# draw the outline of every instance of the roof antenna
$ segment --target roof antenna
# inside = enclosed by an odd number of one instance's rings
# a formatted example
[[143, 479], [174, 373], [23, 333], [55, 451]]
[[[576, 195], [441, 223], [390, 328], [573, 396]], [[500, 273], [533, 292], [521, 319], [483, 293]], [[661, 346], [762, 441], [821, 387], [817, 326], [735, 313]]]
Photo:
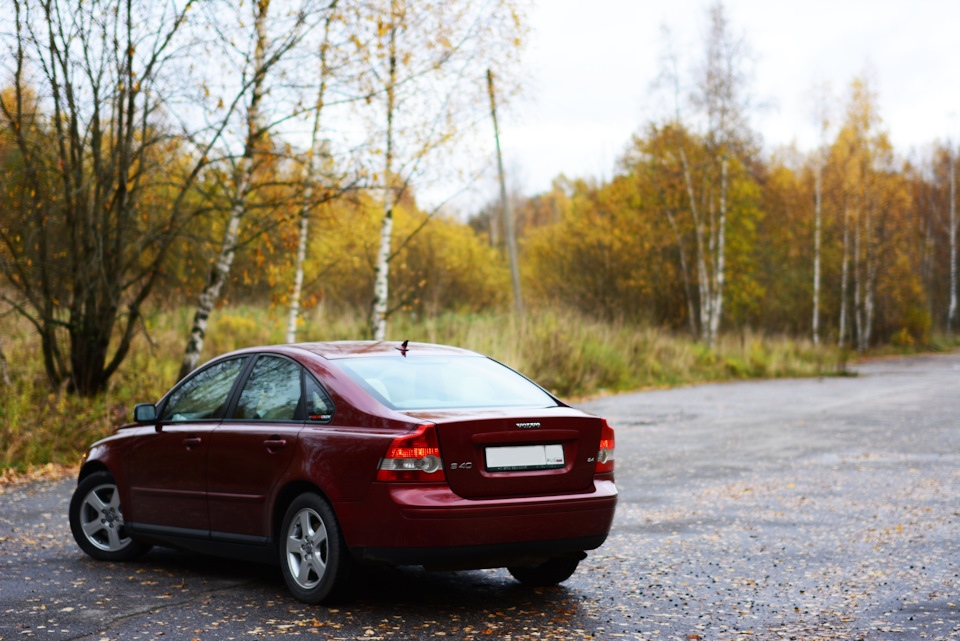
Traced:
[[394, 348], [401, 352], [401, 355], [405, 357], [408, 350], [408, 340], [404, 340], [401, 346]]

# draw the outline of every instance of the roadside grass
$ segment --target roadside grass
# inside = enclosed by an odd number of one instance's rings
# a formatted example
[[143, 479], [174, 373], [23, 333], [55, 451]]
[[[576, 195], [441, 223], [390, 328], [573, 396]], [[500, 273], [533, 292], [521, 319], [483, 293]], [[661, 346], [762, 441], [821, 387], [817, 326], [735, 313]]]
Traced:
[[[389, 339], [452, 344], [489, 355], [533, 379], [562, 398], [575, 400], [594, 395], [641, 389], [750, 378], [797, 377], [844, 374], [849, 354], [832, 346], [815, 346], [809, 341], [747, 332], [723, 336], [713, 350], [684, 336], [658, 328], [622, 322], [598, 321], [574, 312], [549, 309], [530, 313], [521, 321], [504, 311], [479, 314], [445, 314], [423, 318], [400, 314], [390, 320]], [[26, 474], [52, 463], [51, 469], [69, 469], [78, 463], [86, 446], [128, 421], [135, 403], [155, 401], [175, 383], [193, 310], [183, 308], [150, 314], [126, 359], [104, 394], [92, 399], [76, 398], [63, 388], [52, 391], [45, 381], [39, 343], [26, 323], [10, 315], [0, 318], [3, 345], [12, 385], [5, 388], [0, 380], [0, 471], [0, 480]], [[212, 316], [201, 361], [236, 348], [284, 341], [285, 311], [258, 306], [235, 305], [218, 309]], [[305, 313], [298, 337], [304, 341], [355, 339], [366, 337], [366, 315], [355, 310], [333, 311], [320, 306]]]

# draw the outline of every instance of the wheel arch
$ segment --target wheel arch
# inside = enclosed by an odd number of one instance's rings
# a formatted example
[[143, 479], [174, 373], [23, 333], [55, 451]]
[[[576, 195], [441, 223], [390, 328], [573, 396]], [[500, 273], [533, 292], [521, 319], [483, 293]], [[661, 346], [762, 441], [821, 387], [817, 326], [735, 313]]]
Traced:
[[78, 478], [77, 479], [78, 483], [92, 474], [99, 472], [105, 472], [113, 476], [113, 474], [106, 464], [98, 460], [94, 460], [86, 463], [82, 466], [78, 474]]
[[288, 483], [277, 493], [271, 513], [270, 535], [273, 540], [279, 542], [282, 537], [282, 523], [286, 512], [291, 503], [299, 496], [308, 492], [317, 494], [327, 502], [336, 516], [336, 511], [328, 495], [314, 483], [304, 480], [295, 480]]

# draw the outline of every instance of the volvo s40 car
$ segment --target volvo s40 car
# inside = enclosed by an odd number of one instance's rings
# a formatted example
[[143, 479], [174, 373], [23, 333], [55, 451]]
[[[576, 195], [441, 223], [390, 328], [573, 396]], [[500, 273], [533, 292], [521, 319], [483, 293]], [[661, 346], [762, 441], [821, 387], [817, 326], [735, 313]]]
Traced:
[[255, 561], [278, 562], [290, 591], [303, 602], [320, 602], [340, 587], [354, 564], [422, 565], [429, 569], [507, 568], [521, 583], [551, 585], [569, 578], [587, 551], [602, 545], [613, 521], [617, 497], [614, 481], [614, 433], [605, 420], [571, 408], [520, 374], [480, 354], [452, 347], [419, 343], [329, 342], [243, 349], [215, 358], [176, 385], [156, 404], [137, 405], [133, 422], [92, 446], [82, 465], [69, 513], [72, 532], [81, 549], [98, 560], [130, 560], [156, 544]]

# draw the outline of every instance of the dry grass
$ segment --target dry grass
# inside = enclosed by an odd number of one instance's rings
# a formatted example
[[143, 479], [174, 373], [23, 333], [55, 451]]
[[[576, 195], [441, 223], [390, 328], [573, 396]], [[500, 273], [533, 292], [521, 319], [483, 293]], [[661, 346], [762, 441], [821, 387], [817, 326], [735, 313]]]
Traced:
[[45, 481], [56, 480], [69, 477], [76, 477], [79, 471], [79, 466], [50, 463], [40, 465], [32, 464], [19, 468], [11, 467], [0, 469], [0, 494], [4, 493], [7, 488], [27, 483], [41, 480]]
[[[814, 376], [844, 372], [845, 355], [834, 348], [813, 346], [811, 342], [749, 333], [724, 337], [714, 350], [666, 330], [623, 323], [598, 321], [570, 311], [547, 310], [529, 313], [521, 322], [508, 313], [448, 314], [427, 318], [399, 316], [390, 321], [389, 339], [454, 344], [489, 355], [531, 377], [561, 397], [574, 398], [628, 390], [744, 378]], [[110, 433], [120, 423], [127, 421], [134, 403], [157, 400], [176, 380], [192, 310], [185, 309], [155, 314], [146, 321], [147, 333], [138, 337], [132, 351], [104, 394], [94, 399], [79, 399], [62, 390], [52, 390], [45, 384], [39, 345], [28, 325], [9, 315], [0, 319], [12, 385], [0, 391], [0, 468], [24, 472], [49, 463], [72, 468], [88, 444]], [[264, 308], [236, 306], [218, 310], [212, 317], [202, 360], [239, 347], [282, 342], [285, 314]], [[320, 308], [307, 313], [299, 337], [305, 341], [359, 338], [365, 336], [365, 316], [354, 311], [334, 313]]]

